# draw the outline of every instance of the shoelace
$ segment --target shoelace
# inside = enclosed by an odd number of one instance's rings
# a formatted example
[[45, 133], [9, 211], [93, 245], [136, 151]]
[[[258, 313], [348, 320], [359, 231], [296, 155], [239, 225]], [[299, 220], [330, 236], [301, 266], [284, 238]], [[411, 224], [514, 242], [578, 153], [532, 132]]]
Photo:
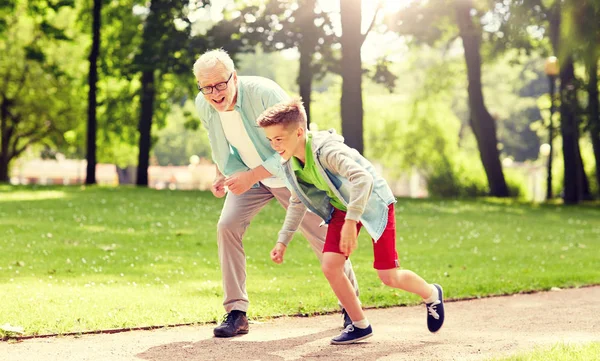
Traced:
[[344, 330], [343, 333], [350, 333], [354, 331], [354, 327], [353, 324], [348, 325]]
[[233, 318], [233, 313], [228, 313], [223, 316], [223, 324], [232, 324]]
[[436, 306], [442, 302], [438, 300], [434, 302], [429, 306], [427, 307], [429, 315], [430, 315], [436, 319], [436, 320], [439, 319], [439, 314], [437, 313]]

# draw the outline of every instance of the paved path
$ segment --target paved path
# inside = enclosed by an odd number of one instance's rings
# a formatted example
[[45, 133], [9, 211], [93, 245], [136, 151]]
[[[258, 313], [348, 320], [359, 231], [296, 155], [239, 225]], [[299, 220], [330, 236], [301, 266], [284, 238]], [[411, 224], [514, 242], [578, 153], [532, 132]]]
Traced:
[[328, 361], [332, 360], [401, 361], [485, 360], [491, 357], [506, 355], [538, 346], [550, 346], [559, 342], [600, 342], [600, 315], [599, 310], [600, 286], [540, 293], [446, 303], [447, 322], [438, 334], [430, 334], [425, 327], [425, 307], [402, 307], [367, 311], [367, 315], [374, 328], [375, 335], [361, 344], [341, 346], [329, 345], [329, 339], [340, 332], [341, 319], [338, 314], [306, 318], [282, 318], [263, 323], [253, 323], [249, 334], [230, 339], [218, 339], [211, 337], [214, 325], [141, 331], [113, 334], [28, 340], [14, 344], [0, 341], [0, 361], [81, 361], [85, 360], [104, 361], [142, 360], [161, 361], [193, 360], [278, 361], [307, 360]]

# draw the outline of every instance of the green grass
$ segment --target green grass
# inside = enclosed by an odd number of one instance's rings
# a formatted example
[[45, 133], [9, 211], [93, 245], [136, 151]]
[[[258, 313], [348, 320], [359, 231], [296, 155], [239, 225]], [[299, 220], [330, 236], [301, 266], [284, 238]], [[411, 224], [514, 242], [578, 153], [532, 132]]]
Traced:
[[550, 348], [538, 348], [534, 351], [521, 353], [520, 354], [504, 358], [498, 358], [490, 359], [490, 361], [596, 361], [600, 360], [600, 343], [591, 343], [582, 345], [564, 344], [558, 344]]
[[[216, 243], [216, 226], [223, 200], [216, 199], [208, 192], [161, 191], [128, 188], [74, 187], [31, 188], [0, 186], [0, 324], [25, 327], [25, 334], [61, 333], [100, 329], [213, 321], [223, 315], [221, 282]], [[397, 205], [398, 236], [397, 247], [403, 267], [414, 270], [427, 280], [442, 283], [449, 298], [475, 297], [600, 283], [600, 269], [597, 256], [600, 252], [600, 206], [563, 207], [554, 205], [535, 206], [507, 201], [482, 200], [472, 201], [400, 199]], [[307, 242], [299, 236], [291, 243], [283, 265], [272, 264], [268, 255], [274, 243], [284, 215], [283, 209], [273, 200], [255, 219], [245, 237], [251, 317], [266, 317], [283, 314], [313, 313], [336, 310], [337, 303]], [[370, 240], [363, 231], [358, 249], [352, 258], [361, 287], [363, 304], [369, 307], [419, 303], [419, 297], [383, 286], [373, 270]]]

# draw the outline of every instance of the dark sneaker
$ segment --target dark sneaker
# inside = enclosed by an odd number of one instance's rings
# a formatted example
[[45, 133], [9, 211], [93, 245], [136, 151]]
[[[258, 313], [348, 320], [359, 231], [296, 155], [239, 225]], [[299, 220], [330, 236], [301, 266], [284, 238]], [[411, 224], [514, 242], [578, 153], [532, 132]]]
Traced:
[[214, 329], [214, 336], [219, 337], [232, 337], [239, 334], [247, 334], [249, 330], [248, 322], [245, 312], [234, 310], [229, 313], [225, 315], [222, 324]]
[[331, 344], [337, 344], [335, 345], [356, 343], [357, 342], [365, 339], [371, 337], [373, 333], [370, 324], [367, 328], [363, 329], [354, 326], [354, 325], [350, 324], [349, 326], [345, 328], [343, 332], [338, 336], [331, 340]]
[[443, 295], [443, 291], [440, 285], [434, 284], [438, 291], [439, 295], [439, 300], [432, 303], [426, 304], [427, 312], [427, 325], [430, 332], [434, 333], [438, 331], [442, 326], [444, 322], [445, 315], [444, 310]]
[[343, 323], [343, 327], [344, 329], [348, 326], [352, 324], [352, 321], [348, 314], [344, 308], [342, 308]]

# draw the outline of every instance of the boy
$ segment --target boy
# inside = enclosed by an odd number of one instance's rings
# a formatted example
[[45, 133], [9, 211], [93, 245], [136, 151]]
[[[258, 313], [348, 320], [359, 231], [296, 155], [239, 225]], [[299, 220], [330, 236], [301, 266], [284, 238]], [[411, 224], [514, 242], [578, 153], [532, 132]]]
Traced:
[[271, 145], [282, 157], [285, 177], [292, 194], [284, 223], [275, 246], [271, 252], [273, 262], [281, 263], [287, 246], [308, 209], [320, 217], [329, 225], [323, 250], [322, 270], [330, 285], [353, 321], [341, 334], [331, 340], [331, 344], [345, 344], [354, 343], [372, 336], [372, 329], [351, 286], [343, 272], [344, 262], [357, 247], [357, 238], [360, 228], [364, 227], [373, 239], [374, 266], [382, 282], [389, 286], [417, 294], [426, 302], [428, 330], [435, 333], [443, 326], [444, 318], [443, 291], [438, 284], [429, 284], [412, 271], [400, 270], [395, 245], [395, 227], [394, 204], [396, 200], [385, 180], [377, 174], [371, 163], [356, 151], [343, 143], [343, 138], [332, 131], [306, 132], [306, 115], [301, 100], [295, 99], [288, 102], [280, 103], [265, 110], [257, 120], [258, 125], [263, 128]]

